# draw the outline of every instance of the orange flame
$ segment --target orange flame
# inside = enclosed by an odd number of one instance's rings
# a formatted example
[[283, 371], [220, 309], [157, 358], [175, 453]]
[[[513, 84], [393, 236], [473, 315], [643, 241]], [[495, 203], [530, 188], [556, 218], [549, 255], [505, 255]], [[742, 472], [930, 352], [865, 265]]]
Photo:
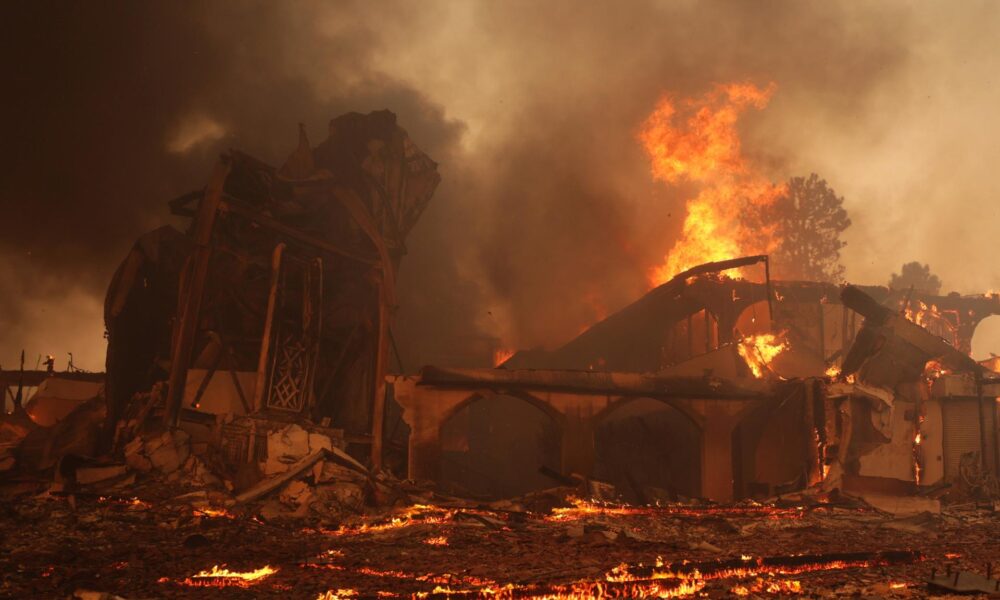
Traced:
[[236, 517], [224, 508], [205, 507], [203, 508], [197, 508], [193, 509], [194, 516], [202, 517], [235, 519]]
[[557, 507], [552, 509], [551, 514], [544, 518], [548, 521], [572, 521], [592, 516], [681, 516], [699, 518], [711, 518], [721, 516], [731, 517], [757, 515], [769, 518], [798, 518], [803, 515], [804, 507], [776, 507], [769, 505], [756, 505], [738, 506], [730, 505], [691, 507], [681, 505], [651, 506], [643, 506], [621, 505], [597, 502], [575, 498], [570, 498], [571, 507]]
[[442, 508], [436, 506], [416, 504], [403, 510], [388, 521], [369, 523], [364, 523], [354, 526], [342, 526], [336, 530], [330, 530], [320, 529], [320, 533], [338, 536], [352, 536], [404, 528], [419, 524], [435, 524], [446, 523], [455, 515], [456, 511]]
[[498, 367], [500, 366], [514, 355], [517, 351], [506, 349], [501, 348], [494, 351], [493, 356], [493, 366]]
[[[802, 593], [801, 583], [785, 577], [808, 573], [907, 564], [923, 560], [921, 553], [907, 551], [886, 551], [819, 555], [797, 555], [769, 557], [755, 557], [750, 555], [697, 562], [682, 560], [667, 564], [658, 556], [653, 564], [621, 564], [606, 572], [601, 579], [584, 579], [561, 584], [513, 583], [502, 584], [492, 580], [471, 576], [429, 573], [422, 575], [394, 569], [385, 570], [364, 566], [351, 570], [356, 574], [372, 577], [405, 580], [436, 585], [431, 592], [418, 592], [412, 597], [425, 597], [436, 595], [500, 598], [592, 599], [637, 597], [680, 598], [703, 594], [710, 583], [732, 579], [747, 580], [734, 582], [730, 592], [738, 596], [770, 594], [789, 595]], [[357, 596], [358, 592], [352, 589], [328, 590], [315, 600], [332, 600]], [[401, 597], [393, 592], [378, 591], [377, 597]], [[581, 506], [594, 507], [598, 506], [578, 501]], [[747, 509], [754, 507], [728, 507]], [[652, 506], [643, 510], [655, 510]]]
[[784, 192], [784, 186], [776, 185], [755, 171], [743, 158], [736, 124], [741, 113], [750, 107], [760, 110], [766, 106], [776, 87], [773, 83], [762, 89], [748, 83], [719, 85], [702, 97], [677, 101], [668, 95], [661, 98], [654, 111], [643, 124], [638, 136], [651, 160], [651, 169], [654, 179], [670, 183], [689, 181], [703, 186], [697, 196], [687, 201], [687, 211], [681, 235], [662, 263], [649, 272], [650, 286], [660, 285], [684, 270], [706, 262], [729, 259], [749, 254], [767, 253], [774, 249], [773, 230], [745, 227], [739, 218], [746, 207], [768, 205]]
[[423, 541], [424, 544], [436, 546], [448, 546], [448, 538], [445, 536], [436, 536], [428, 538]]
[[798, 594], [802, 593], [801, 583], [796, 580], [767, 580], [758, 577], [755, 582], [748, 585], [738, 585], [732, 588], [731, 592], [737, 596], [745, 597], [754, 594]]
[[738, 343], [737, 348], [740, 355], [746, 362], [756, 379], [762, 378], [770, 363], [780, 354], [788, 349], [788, 342], [783, 339], [779, 341], [779, 337], [774, 334], [761, 334], [745, 338]]
[[[259, 583], [279, 570], [268, 565], [252, 571], [244, 572], [231, 571], [215, 564], [210, 570], [202, 571], [177, 583], [183, 585], [197, 587], [249, 587]], [[170, 580], [166, 578], [160, 578], [160, 584]]]
[[329, 590], [324, 593], [319, 594], [315, 600], [341, 600], [347, 598], [355, 598], [359, 595], [357, 590], [351, 589], [340, 589], [336, 590]]

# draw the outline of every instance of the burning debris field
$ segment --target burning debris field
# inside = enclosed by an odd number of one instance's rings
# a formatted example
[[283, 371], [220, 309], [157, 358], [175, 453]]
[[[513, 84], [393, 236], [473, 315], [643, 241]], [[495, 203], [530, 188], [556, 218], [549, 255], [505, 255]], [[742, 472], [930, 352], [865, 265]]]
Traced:
[[[465, 129], [417, 94], [419, 110], [346, 112], [329, 120], [321, 141], [307, 124], [283, 132], [291, 147], [261, 155], [212, 144], [263, 145], [260, 137], [231, 134], [229, 121], [196, 113], [167, 142], [170, 155], [197, 162], [209, 175], [188, 186], [186, 176], [158, 188], [157, 213], [129, 234], [122, 258], [102, 281], [103, 373], [41, 353], [35, 361], [18, 341], [19, 360], [0, 369], [5, 409], [0, 417], [0, 597], [98, 600], [173, 598], [846, 598], [1000, 597], [1000, 357], [986, 349], [1000, 313], [1000, 295], [983, 285], [968, 293], [946, 292], [928, 265], [910, 261], [884, 285], [864, 284], [841, 258], [850, 221], [843, 199], [817, 174], [783, 180], [786, 163], [761, 151], [759, 132], [744, 139], [746, 120], [780, 102], [780, 85], [760, 76], [657, 91], [629, 113], [627, 168], [614, 176], [663, 205], [639, 211], [652, 226], [623, 227], [618, 212], [595, 209], [600, 232], [581, 233], [566, 214], [543, 203], [544, 236], [530, 234], [535, 212], [512, 200], [485, 220], [510, 229], [478, 227], [455, 204], [456, 191], [513, 196], [506, 186], [523, 176], [525, 198], [576, 193], [572, 185], [534, 182], [532, 165], [573, 161], [538, 147], [518, 169], [462, 163], [462, 151], [490, 151], [488, 127]], [[602, 194], [581, 162], [572, 173], [587, 194]], [[501, 250], [454, 241], [494, 232]], [[531, 278], [500, 256], [529, 254]], [[385, 97], [405, 106], [417, 100], [399, 90]], [[540, 140], [550, 126], [535, 115]], [[376, 102], [361, 92], [351, 103]]]
[[971, 583], [986, 561], [997, 558], [990, 515], [970, 507], [935, 515], [893, 516], [858, 503], [797, 498], [770, 504], [680, 504], [644, 507], [581, 501], [568, 488], [494, 504], [477, 504], [411, 491], [435, 504], [417, 504], [333, 522], [309, 518], [263, 520], [251, 507], [211, 508], [203, 492], [153, 500], [167, 489], [143, 489], [149, 499], [104, 497], [78, 498], [72, 506], [63, 500], [37, 499], [5, 512], [29, 528], [3, 521], [5, 539], [20, 549], [5, 556], [4, 594], [13, 597], [63, 597], [82, 590], [113, 589], [127, 597], [255, 598], [260, 597], [346, 598], [351, 597], [651, 598], [798, 595], [805, 597], [922, 597], [932, 574], [964, 577]]

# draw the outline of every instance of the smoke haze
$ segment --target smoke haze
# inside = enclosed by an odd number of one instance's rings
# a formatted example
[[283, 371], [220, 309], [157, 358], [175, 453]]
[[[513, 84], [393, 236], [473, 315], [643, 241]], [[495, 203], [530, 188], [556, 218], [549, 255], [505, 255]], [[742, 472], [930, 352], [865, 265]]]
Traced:
[[35, 355], [74, 353], [78, 367], [103, 369], [102, 304], [107, 281], [138, 235], [171, 219], [165, 201], [204, 184], [216, 154], [233, 146], [276, 165], [295, 147], [298, 122], [305, 122], [313, 145], [325, 138], [327, 120], [344, 112], [390, 108], [420, 147], [439, 163], [444, 181], [410, 238], [401, 273], [397, 336], [406, 368], [461, 354], [461, 339], [494, 336], [510, 347], [554, 346], [645, 292], [647, 270], [660, 262], [678, 235], [690, 190], [654, 182], [635, 133], [662, 94], [695, 95], [724, 82], [776, 83], [770, 106], [742, 117], [743, 151], [776, 181], [816, 171], [844, 198], [853, 223], [844, 256], [849, 281], [882, 284], [904, 261], [926, 261], [952, 291], [1000, 290], [1000, 271], [993, 266], [992, 245], [1000, 220], [993, 176], [1000, 137], [1000, 6], [995, 3], [837, 2], [315, 2], [264, 3], [26, 3], [4, 7], [10, 35], [4, 38], [3, 144], [0, 159], [1, 255], [0, 364], [9, 369], [24, 347], [33, 366]]

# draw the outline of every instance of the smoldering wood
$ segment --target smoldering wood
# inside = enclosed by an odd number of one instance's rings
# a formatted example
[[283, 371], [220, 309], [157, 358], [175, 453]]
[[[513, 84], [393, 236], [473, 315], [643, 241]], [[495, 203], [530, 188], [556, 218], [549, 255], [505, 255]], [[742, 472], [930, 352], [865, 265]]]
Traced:
[[303, 458], [289, 467], [287, 471], [264, 480], [256, 486], [239, 494], [235, 498], [236, 503], [252, 502], [274, 491], [305, 473], [327, 455], [325, 450], [319, 450]]

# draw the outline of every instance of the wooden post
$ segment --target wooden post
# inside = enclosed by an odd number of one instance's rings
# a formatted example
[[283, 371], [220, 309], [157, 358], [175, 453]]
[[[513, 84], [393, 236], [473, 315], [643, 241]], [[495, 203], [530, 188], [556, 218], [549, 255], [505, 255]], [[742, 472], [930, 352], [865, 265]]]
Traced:
[[774, 324], [773, 301], [773, 293], [770, 275], [769, 256], [764, 255], [763, 260], [765, 267], [765, 280], [769, 314], [771, 326], [773, 328]]
[[687, 358], [691, 358], [695, 356], [694, 342], [693, 321], [693, 314], [689, 314], [687, 318], [687, 326], [688, 348], [688, 353]]
[[179, 420], [186, 378], [200, 319], [200, 312], [211, 255], [211, 240], [218, 211], [222, 198], [224, 185], [230, 170], [230, 163], [227, 157], [221, 157], [214, 170], [198, 209], [194, 224], [194, 249], [191, 256], [188, 280], [179, 302], [166, 404], [165, 422], [171, 426], [176, 426]]
[[22, 349], [20, 357], [20, 363], [19, 378], [16, 396], [14, 397], [13, 404], [13, 409], [14, 413], [21, 413], [23, 406], [24, 369], [25, 351]]
[[705, 335], [705, 351], [706, 353], [714, 349], [712, 330], [712, 321], [710, 313], [707, 308], [702, 312], [704, 313]]
[[826, 353], [825, 338], [826, 334], [825, 327], [825, 317], [824, 304], [820, 302], [817, 303], [819, 315], [818, 316], [819, 349], [819, 357], [825, 364], [826, 358]]
[[807, 381], [803, 384], [804, 393], [803, 406], [803, 418], [807, 432], [805, 453], [807, 457], [807, 484], [812, 485], [822, 480], [822, 473], [821, 458], [818, 445], [820, 433], [817, 426], [817, 416], [815, 412], [815, 389], [811, 382]]
[[272, 268], [267, 309], [261, 343], [253, 402], [251, 406], [254, 411], [260, 411], [264, 408], [267, 380], [267, 368], [273, 325], [273, 321], [280, 281], [280, 271], [283, 252], [285, 247], [285, 243], [278, 243], [275, 248], [272, 255]]
[[[842, 305], [841, 336], [839, 354], [841, 362], [843, 361], [843, 357], [846, 355], [848, 347], [848, 328], [849, 310], [846, 306]], [[853, 310], [849, 312], [853, 314]]]
[[317, 400], [315, 392], [316, 374], [318, 366], [322, 333], [323, 295], [323, 262], [321, 257], [314, 257], [307, 267], [306, 276], [308, 283], [304, 292], [306, 303], [304, 310], [307, 324], [305, 334], [311, 343], [308, 350], [312, 356], [304, 388], [306, 398], [303, 410], [308, 414], [312, 415]]
[[[388, 321], [388, 308], [384, 290], [384, 283], [380, 281], [377, 289], [379, 306], [378, 313], [378, 334], [374, 373], [374, 387], [371, 457], [373, 469], [377, 471], [382, 468], [382, 457], [386, 398], [385, 365], [385, 357], [387, 349]], [[383, 270], [392, 269], [392, 264], [383, 264]]]

